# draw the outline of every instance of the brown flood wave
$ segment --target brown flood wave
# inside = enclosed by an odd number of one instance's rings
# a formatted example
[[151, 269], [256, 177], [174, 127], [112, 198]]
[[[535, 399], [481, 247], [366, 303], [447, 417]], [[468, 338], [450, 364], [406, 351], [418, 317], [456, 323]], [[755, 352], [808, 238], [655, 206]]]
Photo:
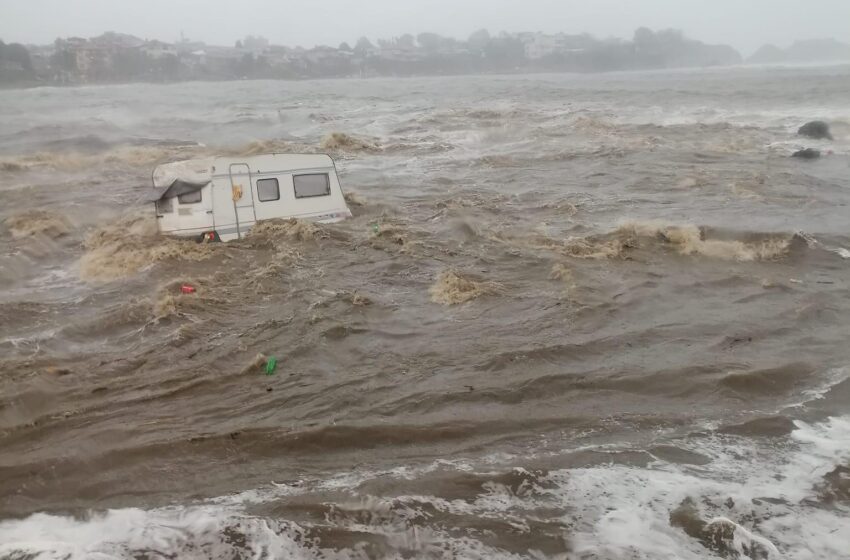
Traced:
[[609, 258], [624, 258], [637, 249], [669, 249], [683, 256], [696, 256], [709, 259], [744, 262], [778, 260], [788, 256], [792, 246], [793, 234], [747, 234], [745, 239], [728, 239], [711, 237], [715, 232], [711, 229], [689, 224], [677, 225], [654, 221], [636, 221], [624, 223], [611, 233], [598, 236], [568, 239], [564, 244], [563, 251], [572, 257], [596, 259]]
[[21, 155], [3, 156], [0, 160], [0, 171], [7, 173], [16, 173], [39, 169], [81, 172], [93, 168], [118, 165], [137, 167], [151, 167], [163, 162], [219, 155], [240, 156], [249, 156], [267, 153], [318, 153], [329, 152], [339, 156], [362, 153], [380, 153], [385, 149], [375, 141], [339, 132], [332, 132], [316, 143], [281, 139], [259, 140], [242, 145], [222, 149], [187, 143], [180, 145], [155, 144], [139, 146], [121, 144], [113, 145], [105, 143], [100, 150], [93, 151], [77, 147], [72, 143], [64, 144], [61, 150], [55, 149]]
[[41, 235], [54, 239], [69, 235], [73, 231], [73, 226], [65, 216], [60, 213], [49, 210], [30, 210], [12, 215], [3, 222], [14, 238], [23, 238]]
[[146, 267], [166, 259], [201, 260], [211, 258], [217, 247], [211, 244], [199, 244], [192, 240], [181, 240], [163, 237], [158, 234], [155, 221], [150, 212], [138, 211], [127, 214], [117, 221], [96, 229], [87, 235], [84, 242], [85, 252], [79, 262], [80, 277], [87, 281], [100, 282], [117, 280], [134, 274]]

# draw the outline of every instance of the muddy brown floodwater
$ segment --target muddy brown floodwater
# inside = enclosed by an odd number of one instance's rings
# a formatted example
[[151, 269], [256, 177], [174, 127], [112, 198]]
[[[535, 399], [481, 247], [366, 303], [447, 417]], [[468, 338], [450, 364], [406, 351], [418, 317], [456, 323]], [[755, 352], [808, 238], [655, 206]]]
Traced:
[[[0, 558], [568, 558], [574, 559], [850, 558], [850, 124], [850, 66], [820, 68], [761, 68], [622, 74], [116, 86], [0, 91]], [[159, 238], [152, 208], [142, 203], [153, 167], [159, 162], [220, 153], [249, 155], [271, 151], [329, 152], [334, 156], [354, 219], [332, 226], [280, 220], [259, 225], [245, 239], [221, 245]], [[831, 123], [834, 141], [806, 141], [795, 130], [814, 118]], [[813, 162], [789, 157], [806, 146], [826, 154]], [[270, 356], [279, 362], [272, 376], [262, 368]]]

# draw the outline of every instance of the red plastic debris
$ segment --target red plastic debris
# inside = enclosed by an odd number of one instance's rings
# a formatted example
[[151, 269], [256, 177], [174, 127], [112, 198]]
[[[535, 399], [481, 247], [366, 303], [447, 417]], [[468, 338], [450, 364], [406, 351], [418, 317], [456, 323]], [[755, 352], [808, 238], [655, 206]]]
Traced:
[[181, 287], [181, 292], [184, 294], [191, 294], [196, 292], [196, 288], [192, 286], [187, 284], [183, 284]]

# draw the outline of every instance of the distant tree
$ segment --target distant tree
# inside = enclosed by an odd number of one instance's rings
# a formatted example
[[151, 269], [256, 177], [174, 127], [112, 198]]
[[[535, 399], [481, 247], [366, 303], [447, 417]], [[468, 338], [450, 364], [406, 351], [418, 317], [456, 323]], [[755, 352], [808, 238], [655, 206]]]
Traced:
[[365, 56], [370, 50], [374, 49], [374, 45], [365, 37], [361, 37], [357, 42], [355, 46], [354, 51], [358, 56]]
[[404, 34], [396, 40], [397, 46], [407, 49], [411, 49], [415, 48], [415, 42], [416, 40], [413, 35], [409, 34]]
[[49, 60], [50, 67], [55, 70], [58, 70], [66, 72], [73, 72], [77, 71], [77, 63], [75, 55], [67, 49], [64, 43], [61, 39], [57, 39], [54, 43], [54, 51]]
[[179, 58], [173, 54], [169, 54], [164, 56], [157, 61], [158, 70], [161, 79], [172, 81], [180, 80], [181, 72], [181, 66]]
[[150, 71], [150, 61], [146, 55], [142, 51], [135, 49], [122, 49], [114, 54], [112, 78], [116, 80], [123, 81], [138, 79], [144, 77], [146, 73]]
[[29, 52], [25, 46], [17, 43], [4, 44], [0, 43], [2, 46], [2, 54], [0, 54], [0, 59], [2, 59], [18, 65], [26, 72], [32, 72], [33, 68]]
[[255, 57], [253, 68], [253, 77], [269, 77], [272, 73], [272, 68], [270, 63], [267, 57], [263, 55]]
[[487, 47], [491, 39], [489, 32], [485, 29], [480, 29], [471, 34], [468, 40], [468, 46], [471, 51], [483, 52]]
[[238, 49], [243, 49], [243, 43], [241, 40], [237, 40], [235, 43], [235, 48]]
[[350, 46], [347, 42], [343, 42], [339, 45], [338, 49], [339, 51], [348, 52], [352, 52], [353, 49]]
[[519, 38], [503, 32], [498, 37], [491, 39], [485, 51], [487, 58], [506, 66], [520, 64], [525, 58], [525, 46]]
[[253, 77], [255, 66], [255, 58], [253, 54], [249, 52], [245, 52], [239, 60], [233, 63], [233, 74], [238, 78]]
[[442, 39], [441, 36], [435, 33], [427, 32], [422, 32], [417, 37], [418, 44], [425, 50], [431, 52], [435, 52], [439, 50]]
[[635, 32], [633, 41], [638, 48], [643, 48], [651, 46], [655, 43], [655, 33], [647, 27], [639, 27]]
[[656, 37], [660, 43], [670, 46], [679, 45], [685, 42], [684, 36], [682, 30], [669, 29], [657, 31]]
[[249, 35], [244, 38], [243, 43], [244, 48], [254, 51], [261, 51], [265, 49], [269, 46], [269, 41], [265, 37]]

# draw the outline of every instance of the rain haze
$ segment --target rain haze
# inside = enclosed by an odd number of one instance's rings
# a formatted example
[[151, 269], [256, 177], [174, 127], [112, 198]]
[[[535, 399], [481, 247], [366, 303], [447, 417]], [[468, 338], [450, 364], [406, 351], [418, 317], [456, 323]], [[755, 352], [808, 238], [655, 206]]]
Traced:
[[145, 38], [173, 41], [183, 35], [212, 44], [230, 44], [247, 35], [263, 35], [274, 44], [309, 47], [322, 44], [335, 46], [343, 41], [356, 41], [361, 35], [374, 39], [430, 31], [463, 39], [480, 27], [498, 31], [586, 32], [597, 36], [630, 38], [637, 27], [646, 26], [653, 29], [676, 28], [701, 41], [729, 44], [748, 54], [766, 42], [785, 46], [794, 40], [830, 37], [850, 42], [850, 3], [845, 0], [815, 0], [807, 3], [796, 0], [601, 0], [528, 0], [523, 2], [500, 0], [383, 0], [304, 2], [261, 0], [226, 1], [220, 0], [153, 0], [142, 2], [103, 0], [0, 0], [0, 37], [7, 42], [50, 43], [57, 37], [98, 35], [107, 30], [133, 34]]
[[303, 0], [0, 0], [0, 559], [537, 560], [847, 560], [850, 535], [850, 0]]

